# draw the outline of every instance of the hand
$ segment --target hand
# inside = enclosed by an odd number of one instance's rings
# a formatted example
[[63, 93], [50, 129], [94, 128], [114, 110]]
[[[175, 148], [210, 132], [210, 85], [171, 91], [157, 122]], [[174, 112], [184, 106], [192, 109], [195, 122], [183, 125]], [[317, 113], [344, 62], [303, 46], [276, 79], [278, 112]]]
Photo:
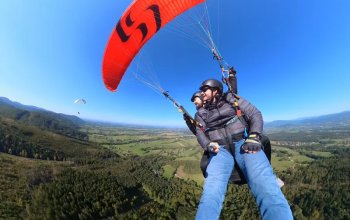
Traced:
[[250, 134], [248, 138], [245, 141], [241, 148], [242, 148], [243, 151], [247, 153], [256, 153], [262, 149], [262, 146], [260, 140], [260, 136], [257, 134]]
[[220, 149], [220, 145], [216, 142], [210, 142], [208, 145], [208, 149], [209, 151], [214, 153], [218, 153]]
[[230, 67], [229, 70], [229, 75], [235, 76], [237, 72], [236, 71], [233, 67]]

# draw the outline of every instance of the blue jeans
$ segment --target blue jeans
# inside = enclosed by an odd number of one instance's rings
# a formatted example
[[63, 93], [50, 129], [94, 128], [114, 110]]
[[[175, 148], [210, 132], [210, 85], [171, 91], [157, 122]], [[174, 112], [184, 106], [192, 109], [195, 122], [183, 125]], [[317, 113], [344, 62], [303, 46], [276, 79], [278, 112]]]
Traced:
[[211, 152], [210, 161], [207, 170], [207, 176], [204, 183], [202, 196], [200, 200], [196, 217], [197, 220], [213, 220], [219, 219], [224, 199], [227, 189], [228, 182], [234, 167], [235, 161], [239, 165], [255, 198], [258, 207], [263, 218], [272, 220], [281, 219], [286, 220], [293, 219], [292, 213], [289, 205], [276, 181], [276, 177], [273, 172], [272, 168], [265, 154], [262, 150], [254, 154], [245, 153], [240, 149], [242, 144], [245, 142], [242, 140], [235, 143], [235, 160], [226, 148], [222, 146], [217, 154]]

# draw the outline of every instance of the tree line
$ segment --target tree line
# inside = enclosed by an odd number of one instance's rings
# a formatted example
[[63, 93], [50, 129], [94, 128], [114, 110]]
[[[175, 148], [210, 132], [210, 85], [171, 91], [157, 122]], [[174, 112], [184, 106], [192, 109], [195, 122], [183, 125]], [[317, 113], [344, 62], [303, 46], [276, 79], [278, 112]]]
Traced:
[[[176, 178], [168, 179], [153, 170], [162, 170], [162, 166], [170, 158], [158, 157], [145, 157], [131, 156], [126, 158], [118, 158], [113, 161], [102, 162], [91, 171], [75, 170], [71, 169], [61, 173], [56, 180], [48, 184], [41, 185], [34, 190], [30, 207], [27, 215], [34, 219], [38, 217], [55, 218], [98, 219], [110, 218], [115, 219], [193, 219], [197, 208], [201, 192], [201, 186], [192, 181], [181, 180]], [[282, 188], [291, 206], [295, 219], [349, 219], [350, 196], [349, 187], [350, 166], [349, 159], [350, 153], [347, 149], [343, 155], [337, 155], [336, 157], [316, 160], [307, 166], [303, 165], [278, 174], [287, 184]], [[230, 184], [224, 203], [221, 219], [260, 219], [258, 209], [247, 185], [239, 186]]]
[[65, 153], [61, 151], [53, 150], [37, 144], [34, 144], [26, 140], [14, 135], [10, 134], [6, 134], [2, 132], [0, 132], [0, 152], [2, 152], [17, 156], [19, 156], [29, 158], [48, 160], [62, 161], [65, 160]]

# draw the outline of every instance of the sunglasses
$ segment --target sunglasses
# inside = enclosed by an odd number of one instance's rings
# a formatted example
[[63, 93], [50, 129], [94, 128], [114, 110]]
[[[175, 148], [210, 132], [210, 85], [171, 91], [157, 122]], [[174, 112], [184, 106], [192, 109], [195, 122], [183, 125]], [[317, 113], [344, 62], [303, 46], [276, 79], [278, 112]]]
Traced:
[[211, 88], [209, 87], [204, 87], [200, 89], [202, 90], [200, 91], [205, 92]]

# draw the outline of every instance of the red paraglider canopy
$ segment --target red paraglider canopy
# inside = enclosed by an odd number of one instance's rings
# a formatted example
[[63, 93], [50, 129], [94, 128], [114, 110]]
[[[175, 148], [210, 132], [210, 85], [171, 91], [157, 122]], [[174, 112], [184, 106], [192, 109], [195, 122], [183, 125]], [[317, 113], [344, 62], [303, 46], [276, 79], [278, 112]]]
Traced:
[[102, 69], [103, 80], [107, 89], [115, 92], [126, 70], [133, 59], [145, 43], [161, 28], [174, 18], [188, 9], [196, 5], [205, 1], [206, 0], [135, 0], [123, 14], [112, 33], [106, 48], [103, 60]]

